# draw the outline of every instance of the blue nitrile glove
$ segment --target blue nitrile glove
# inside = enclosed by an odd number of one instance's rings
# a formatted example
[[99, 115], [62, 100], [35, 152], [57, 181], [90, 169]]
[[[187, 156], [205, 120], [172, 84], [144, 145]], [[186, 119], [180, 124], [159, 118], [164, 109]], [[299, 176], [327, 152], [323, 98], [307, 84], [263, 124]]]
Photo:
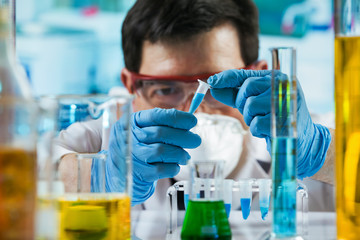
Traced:
[[[271, 71], [265, 70], [256, 71], [254, 70], [228, 70], [212, 76], [208, 79], [208, 83], [212, 86], [211, 93], [214, 98], [225, 104], [238, 109], [243, 116], [245, 122], [250, 128], [252, 135], [258, 137], [266, 139], [268, 152], [270, 152], [271, 146], [270, 120], [271, 114]], [[297, 167], [298, 177], [300, 179], [314, 175], [322, 166], [326, 157], [326, 153], [331, 141], [331, 136], [329, 130], [325, 127], [321, 125], [313, 123], [307, 108], [301, 86], [297, 82], [297, 132], [298, 136], [297, 145], [297, 154], [298, 162]]]
[[[133, 145], [132, 154], [133, 181], [132, 204], [135, 205], [143, 202], [151, 196], [154, 192], [157, 180], [163, 178], [171, 178], [178, 174], [180, 169], [179, 164], [186, 165], [191, 156], [183, 148], [197, 148], [201, 142], [200, 136], [188, 131], [196, 125], [197, 121], [193, 114], [173, 109], [157, 109], [146, 110], [133, 113], [131, 120], [131, 132]], [[120, 177], [126, 174], [120, 170], [125, 168], [121, 166], [125, 161], [124, 157], [126, 153], [123, 145], [126, 140], [125, 133], [126, 131], [123, 117], [114, 124], [111, 134], [109, 144], [108, 158], [106, 162], [106, 192], [117, 191], [124, 188], [124, 178]]]

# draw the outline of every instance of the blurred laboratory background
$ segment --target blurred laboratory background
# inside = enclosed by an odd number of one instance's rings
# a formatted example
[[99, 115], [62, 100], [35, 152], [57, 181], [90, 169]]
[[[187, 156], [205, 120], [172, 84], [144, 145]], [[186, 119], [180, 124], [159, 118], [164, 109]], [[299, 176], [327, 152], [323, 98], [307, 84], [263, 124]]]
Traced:
[[[16, 0], [17, 39], [16, 44], [17, 55], [29, 78], [34, 91], [36, 95], [53, 94], [68, 94], [107, 93], [112, 87], [121, 85], [120, 72], [124, 65], [121, 47], [121, 24], [127, 12], [136, 0]], [[332, 0], [286, 0], [278, 1], [254, 0], [259, 9], [260, 31], [260, 59], [264, 59], [271, 63], [269, 47], [292, 46], [297, 48], [297, 68], [298, 78], [304, 91], [310, 111], [318, 113], [332, 113], [334, 108], [333, 89], [334, 76], [333, 55], [334, 57]]]

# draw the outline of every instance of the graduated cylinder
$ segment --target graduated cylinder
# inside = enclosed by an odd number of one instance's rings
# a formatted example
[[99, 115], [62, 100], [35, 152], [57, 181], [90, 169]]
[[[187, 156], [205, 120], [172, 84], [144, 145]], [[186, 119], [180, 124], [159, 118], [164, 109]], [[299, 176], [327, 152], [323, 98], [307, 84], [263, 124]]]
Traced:
[[275, 238], [291, 238], [296, 236], [296, 189], [297, 185], [296, 178], [296, 139], [297, 135], [296, 128], [296, 50], [293, 48], [271, 48], [272, 58], [272, 108], [271, 115], [272, 153], [272, 168], [273, 190], [272, 198], [273, 220], [273, 234]]
[[335, 86], [336, 114], [336, 193], [337, 229], [337, 235], [338, 239], [359, 239], [360, 233], [360, 0], [335, 0]]

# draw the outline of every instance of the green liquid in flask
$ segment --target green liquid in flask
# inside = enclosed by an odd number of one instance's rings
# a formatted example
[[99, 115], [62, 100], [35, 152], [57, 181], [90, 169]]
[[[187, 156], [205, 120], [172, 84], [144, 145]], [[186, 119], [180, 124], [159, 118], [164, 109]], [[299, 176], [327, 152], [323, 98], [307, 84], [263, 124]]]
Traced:
[[188, 204], [182, 229], [181, 236], [181, 240], [204, 240], [217, 239], [226, 240], [231, 239], [231, 231], [230, 227], [226, 213], [224, 203], [223, 201], [198, 201], [190, 200]]

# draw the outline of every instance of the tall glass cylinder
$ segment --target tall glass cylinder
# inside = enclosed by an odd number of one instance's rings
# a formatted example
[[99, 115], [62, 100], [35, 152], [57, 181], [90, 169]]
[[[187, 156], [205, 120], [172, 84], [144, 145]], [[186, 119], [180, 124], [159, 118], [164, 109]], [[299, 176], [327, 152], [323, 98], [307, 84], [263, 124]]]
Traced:
[[338, 239], [358, 239], [360, 235], [360, 0], [335, 0], [335, 89], [336, 123], [336, 185], [337, 235]]
[[296, 177], [296, 165], [297, 161], [296, 148], [296, 140], [297, 136], [296, 125], [296, 52], [294, 48], [271, 48], [272, 58], [272, 98], [271, 105], [272, 109], [271, 114], [272, 156], [272, 171], [273, 187], [272, 198], [273, 220], [273, 233], [276, 238], [286, 238], [291, 239], [296, 236], [296, 190], [297, 186]]
[[28, 81], [24, 75], [20, 74], [17, 67], [15, 58], [14, 41], [15, 21], [14, 12], [12, 9], [14, 2], [10, 2], [10, 0], [0, 0], [0, 96], [6, 96], [22, 98], [31, 99], [32, 97], [31, 89]]
[[34, 239], [34, 217], [36, 189], [36, 150], [37, 128], [37, 105], [33, 102], [7, 98], [0, 98], [0, 127], [1, 131], [0, 138], [0, 239]]
[[224, 240], [231, 239], [231, 233], [223, 198], [224, 197], [223, 190], [223, 172], [224, 162], [220, 161], [198, 161], [190, 163], [191, 171], [191, 180], [189, 188], [189, 201], [187, 207], [181, 235], [181, 240], [202, 239], [222, 239]]

